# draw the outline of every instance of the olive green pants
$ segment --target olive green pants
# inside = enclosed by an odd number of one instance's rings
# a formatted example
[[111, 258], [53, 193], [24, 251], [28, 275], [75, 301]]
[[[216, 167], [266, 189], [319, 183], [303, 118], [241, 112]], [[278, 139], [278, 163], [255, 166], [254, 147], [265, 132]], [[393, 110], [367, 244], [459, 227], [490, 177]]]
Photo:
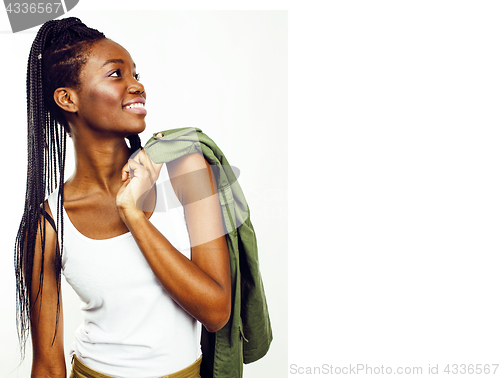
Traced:
[[[85, 365], [74, 356], [73, 357], [72, 366], [72, 370], [69, 378], [113, 378], [112, 376], [106, 375], [95, 371], [91, 369]], [[172, 374], [166, 375], [159, 378], [200, 378], [200, 368], [202, 356], [197, 361], [185, 368]]]

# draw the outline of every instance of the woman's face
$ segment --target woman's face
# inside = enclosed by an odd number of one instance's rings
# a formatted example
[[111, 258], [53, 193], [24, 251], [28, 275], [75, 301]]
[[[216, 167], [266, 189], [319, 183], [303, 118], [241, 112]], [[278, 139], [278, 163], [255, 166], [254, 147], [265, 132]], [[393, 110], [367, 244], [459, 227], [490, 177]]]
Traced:
[[138, 81], [135, 65], [128, 51], [118, 44], [105, 38], [92, 46], [88, 60], [80, 72], [80, 87], [77, 93], [77, 110], [79, 122], [83, 121], [90, 129], [113, 135], [125, 136], [142, 132], [146, 126], [145, 122], [146, 110], [144, 106], [146, 96], [143, 85]]

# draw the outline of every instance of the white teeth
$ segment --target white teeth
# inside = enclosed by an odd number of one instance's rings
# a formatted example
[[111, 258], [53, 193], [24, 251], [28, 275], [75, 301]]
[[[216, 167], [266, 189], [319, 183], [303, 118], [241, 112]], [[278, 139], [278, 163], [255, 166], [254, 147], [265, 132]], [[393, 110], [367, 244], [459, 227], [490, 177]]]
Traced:
[[134, 103], [126, 106], [125, 109], [134, 108], [136, 108], [141, 107], [139, 108], [144, 108], [144, 104], [139, 102], [138, 103]]

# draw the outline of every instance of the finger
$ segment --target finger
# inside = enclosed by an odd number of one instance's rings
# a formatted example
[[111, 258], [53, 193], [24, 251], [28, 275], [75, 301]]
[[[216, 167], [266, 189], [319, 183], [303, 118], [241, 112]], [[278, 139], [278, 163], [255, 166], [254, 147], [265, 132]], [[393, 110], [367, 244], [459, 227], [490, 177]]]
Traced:
[[122, 184], [117, 193], [117, 195], [120, 195], [126, 188], [129, 184], [130, 184], [131, 180], [130, 178], [127, 178]]
[[146, 167], [146, 169], [151, 170], [152, 166], [152, 162], [149, 157], [145, 152], [146, 151], [142, 150], [134, 157], [134, 160]]
[[142, 177], [141, 173], [147, 170], [146, 169], [146, 168], [138, 162], [132, 159], [131, 158], [128, 162], [128, 164], [130, 168], [130, 177], [132, 178], [136, 176], [140, 176]]
[[142, 150], [144, 157], [148, 163], [148, 165], [149, 169], [153, 170], [158, 174], [163, 164], [164, 163], [157, 163], [153, 162], [145, 150]]
[[135, 160], [134, 159], [130, 159], [128, 162], [128, 166], [129, 166], [131, 170], [144, 169], [145, 167], [141, 164]]
[[160, 170], [163, 164], [164, 163], [154, 163], [144, 150], [141, 150], [139, 154], [135, 157], [135, 160], [140, 162], [143, 165], [149, 170], [154, 172], [156, 177], [157, 177]]
[[123, 193], [126, 189], [130, 183], [130, 179], [128, 177], [119, 189], [116, 196], [116, 204], [117, 206], [121, 206], [123, 203], [122, 204], [123, 199], [122, 197]]
[[131, 154], [130, 159], [132, 159], [136, 157], [138, 153], [139, 153], [143, 150], [141, 149], [138, 150], [132, 153], [132, 156]]
[[124, 181], [129, 177], [130, 171], [130, 167], [128, 163], [127, 164], [126, 163], [122, 169], [121, 176], [122, 181]]

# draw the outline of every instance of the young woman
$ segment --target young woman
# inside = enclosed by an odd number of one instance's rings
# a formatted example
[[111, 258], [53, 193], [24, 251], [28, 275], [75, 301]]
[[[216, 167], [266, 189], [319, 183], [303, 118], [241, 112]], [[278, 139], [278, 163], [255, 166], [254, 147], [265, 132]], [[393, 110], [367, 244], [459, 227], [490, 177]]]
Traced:
[[[124, 48], [75, 18], [48, 21], [41, 27], [31, 49], [28, 66], [28, 170], [26, 204], [16, 243], [16, 267], [18, 291], [18, 327], [23, 348], [30, 331], [33, 343], [32, 377], [66, 377], [66, 367], [63, 343], [63, 317], [60, 287], [61, 271], [83, 301], [84, 322], [77, 330], [72, 351], [72, 377], [184, 377], [198, 377], [200, 361], [200, 323], [211, 333], [221, 329], [229, 319], [231, 307], [230, 266], [218, 195], [200, 198], [199, 193], [209, 191], [216, 194], [210, 167], [202, 155], [196, 153], [184, 156], [167, 164], [154, 164], [144, 151], [131, 155], [141, 147], [138, 135], [145, 129], [146, 93], [139, 79], [133, 59]], [[75, 171], [68, 181], [63, 179], [67, 133], [72, 139], [75, 151]], [[189, 177], [189, 172], [205, 170], [207, 179], [168, 180], [177, 176]], [[168, 188], [180, 206], [166, 205]]]

